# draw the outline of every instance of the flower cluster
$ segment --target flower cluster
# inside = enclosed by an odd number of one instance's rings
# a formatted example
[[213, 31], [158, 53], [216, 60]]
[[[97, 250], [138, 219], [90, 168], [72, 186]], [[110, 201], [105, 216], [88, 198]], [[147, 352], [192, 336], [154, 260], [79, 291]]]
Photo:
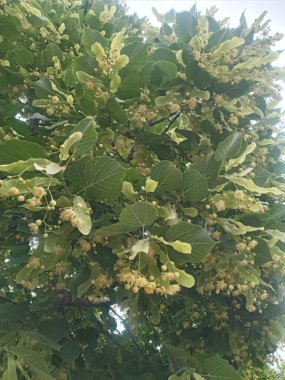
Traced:
[[100, 274], [99, 276], [94, 279], [91, 280], [91, 283], [96, 289], [101, 290], [109, 288], [112, 286], [113, 282], [112, 278], [110, 277], [106, 274]]
[[138, 293], [140, 289], [144, 290], [145, 294], [152, 295], [152, 294], [167, 295], [174, 295], [180, 292], [180, 286], [177, 284], [171, 284], [168, 282], [176, 280], [180, 275], [177, 273], [163, 273], [161, 277], [161, 281], [155, 281], [155, 278], [151, 275], [148, 280], [144, 275], [134, 270], [126, 269], [117, 275], [118, 281], [125, 284], [125, 290], [130, 290], [131, 289], [133, 293]]
[[77, 217], [75, 212], [74, 212], [73, 208], [69, 207], [65, 208], [60, 212], [59, 218], [61, 221], [65, 221], [70, 223], [73, 227], [78, 228], [81, 224], [82, 223], [81, 219]]

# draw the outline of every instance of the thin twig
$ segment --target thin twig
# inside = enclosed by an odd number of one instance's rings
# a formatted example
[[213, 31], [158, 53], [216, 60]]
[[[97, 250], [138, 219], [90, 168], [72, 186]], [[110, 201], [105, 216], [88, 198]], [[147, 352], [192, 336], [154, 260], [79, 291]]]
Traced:
[[66, 299], [64, 298], [60, 301], [59, 306], [70, 307], [86, 308], [103, 307], [110, 306], [114, 304], [114, 302], [109, 300], [104, 301], [92, 302], [91, 302], [87, 300], [77, 299], [71, 300], [73, 299]]
[[134, 147], [132, 147], [128, 155], [127, 159], [127, 163], [130, 163], [133, 158], [134, 152], [135, 152]]
[[116, 311], [113, 307], [109, 306], [109, 310], [111, 310], [113, 314], [115, 314], [121, 321], [130, 338], [132, 342], [144, 358], [146, 359], [146, 357], [145, 353], [134, 338], [124, 318], [118, 313]]
[[111, 144], [114, 149], [114, 154], [120, 158], [124, 163], [128, 163], [128, 159], [122, 156], [115, 147], [115, 144], [113, 143]]
[[153, 126], [158, 124], [166, 120], [169, 120], [170, 122], [170, 119], [168, 119], [176, 114], [176, 112], [170, 112], [169, 116], [153, 121], [149, 121], [149, 126]]
[[163, 132], [165, 134], [170, 128], [173, 124], [178, 118], [181, 114], [181, 112], [177, 112], [179, 113], [175, 113], [175, 115], [170, 121], [170, 122]]
[[128, 350], [118, 342], [117, 341], [114, 337], [109, 331], [105, 331], [102, 324], [93, 314], [89, 314], [89, 319], [94, 325], [97, 330], [98, 331], [102, 334], [106, 336], [111, 342], [123, 351], [128, 354], [129, 354]]

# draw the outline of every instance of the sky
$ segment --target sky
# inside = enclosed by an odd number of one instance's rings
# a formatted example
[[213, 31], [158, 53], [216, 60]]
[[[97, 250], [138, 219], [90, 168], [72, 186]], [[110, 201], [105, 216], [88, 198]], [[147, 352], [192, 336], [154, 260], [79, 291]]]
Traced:
[[[222, 19], [226, 17], [230, 17], [230, 26], [237, 26], [239, 23], [239, 19], [242, 12], [245, 11], [246, 18], [249, 25], [265, 10], [268, 10], [267, 18], [271, 19], [271, 25], [270, 25], [272, 33], [281, 33], [285, 35], [285, 24], [284, 20], [285, 12], [285, 0], [217, 0], [213, 1], [205, 0], [197, 0], [196, 3], [198, 10], [204, 11], [214, 5], [219, 9], [216, 15], [217, 18]], [[165, 13], [173, 7], [176, 11], [189, 10], [195, 1], [187, 0], [127, 0], [125, 1], [129, 8], [128, 13], [137, 13], [140, 17], [147, 16], [152, 23], [152, 24], [159, 25], [155, 17], [152, 12], [152, 7], [154, 7], [161, 13]], [[285, 67], [285, 51], [279, 58], [274, 65]], [[276, 45], [276, 49], [281, 50], [285, 50], [285, 38], [277, 44]], [[284, 84], [282, 93], [283, 97], [282, 107], [285, 109], [285, 86]]]

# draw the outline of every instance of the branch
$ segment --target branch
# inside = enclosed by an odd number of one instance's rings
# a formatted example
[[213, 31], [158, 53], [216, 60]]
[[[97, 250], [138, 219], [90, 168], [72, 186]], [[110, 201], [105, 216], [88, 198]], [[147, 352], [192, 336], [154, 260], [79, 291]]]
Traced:
[[118, 151], [115, 147], [114, 141], [112, 144], [111, 144], [114, 150], [114, 154], [119, 157], [122, 161], [122, 162], [127, 163], [129, 162], [128, 159], [123, 157]]
[[127, 354], [129, 355], [129, 351], [117, 341], [113, 335], [108, 331], [104, 330], [104, 328], [102, 324], [94, 315], [89, 313], [89, 315], [88, 316], [90, 321], [93, 322], [94, 325], [97, 330], [98, 331], [102, 334], [106, 336], [111, 342]]
[[8, 303], [17, 304], [15, 301], [11, 300], [8, 299], [8, 298], [1, 296], [0, 295], [0, 300]]
[[130, 338], [132, 342], [143, 357], [145, 360], [146, 358], [146, 357], [145, 353], [134, 338], [126, 322], [122, 316], [118, 313], [116, 311], [113, 307], [109, 306], [109, 310], [111, 310], [113, 314], [115, 314], [117, 318], [119, 318], [121, 321]]
[[94, 302], [89, 301], [84, 299], [74, 299], [73, 301], [71, 294], [69, 293], [65, 293], [63, 297], [60, 301], [58, 305], [60, 307], [73, 307], [84, 308], [105, 307], [110, 306], [114, 304], [114, 302], [109, 300]]
[[133, 147], [132, 147], [128, 155], [127, 159], [127, 163], [130, 163], [133, 158], [134, 152], [135, 152]]
[[36, 303], [31, 304], [32, 308], [31, 312], [40, 312], [50, 310], [58, 310], [62, 311], [63, 308], [78, 308], [79, 310], [106, 307], [112, 306], [115, 302], [110, 300], [107, 300], [95, 302], [91, 302], [85, 299], [72, 299], [72, 295], [67, 292], [60, 297], [55, 298], [44, 304], [35, 302]]
[[147, 124], [149, 124], [149, 126], [153, 126], [162, 122], [166, 120], [170, 121], [169, 117], [170, 119], [170, 117], [175, 115], [177, 113], [175, 112], [170, 112], [169, 116], [153, 121], [151, 121]]
[[173, 117], [174, 118], [170, 120], [170, 122], [163, 132], [164, 134], [169, 130], [172, 125], [178, 118], [181, 114], [181, 112], [175, 113], [175, 116]]

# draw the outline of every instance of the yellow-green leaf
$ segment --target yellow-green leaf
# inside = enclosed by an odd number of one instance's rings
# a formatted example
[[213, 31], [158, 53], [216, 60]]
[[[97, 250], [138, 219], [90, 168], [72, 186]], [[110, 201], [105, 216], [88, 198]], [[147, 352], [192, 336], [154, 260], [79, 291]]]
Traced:
[[118, 89], [121, 83], [121, 77], [116, 73], [115, 73], [112, 78], [110, 82], [110, 90], [114, 92], [113, 93], [117, 92]]
[[190, 254], [192, 250], [192, 248], [191, 244], [179, 241], [180, 240], [177, 240], [168, 244], [177, 251], [181, 253], [188, 254]]
[[156, 189], [158, 185], [158, 182], [149, 178], [146, 180], [145, 191], [148, 192], [154, 192]]
[[244, 151], [239, 157], [232, 159], [231, 158], [225, 166], [225, 169], [228, 170], [233, 167], [235, 167], [244, 162], [248, 154], [252, 153], [254, 151], [256, 147], [256, 143], [254, 142], [252, 142], [252, 143], [248, 145]]
[[130, 199], [132, 200], [137, 193], [134, 189], [132, 183], [125, 181], [124, 180], [122, 188], [122, 192], [126, 198]]
[[129, 57], [127, 55], [123, 54], [122, 54], [117, 61], [116, 68], [117, 71], [121, 70], [124, 67], [129, 63]]
[[239, 177], [233, 177], [235, 178], [231, 178], [231, 181], [240, 186], [252, 192], [258, 193], [261, 194], [267, 194], [280, 195], [284, 195], [284, 192], [280, 190], [275, 187], [271, 187], [265, 188], [257, 186], [254, 182], [250, 179]]
[[111, 52], [113, 51], [117, 52], [117, 53], [121, 51], [121, 50], [124, 46], [123, 40], [124, 36], [124, 34], [121, 30], [121, 32], [115, 33], [113, 39], [111, 43]]
[[96, 43], [92, 44], [91, 49], [92, 52], [95, 56], [98, 62], [100, 62], [100, 63], [106, 60], [107, 57], [104, 49], [100, 43], [98, 42], [94, 42]]
[[61, 162], [62, 161], [67, 160], [70, 156], [70, 155], [69, 151], [72, 146], [81, 139], [83, 135], [82, 132], [75, 132], [69, 136], [67, 140], [61, 145], [61, 149], [59, 157]]
[[132, 246], [131, 250], [132, 254], [129, 258], [130, 260], [134, 260], [136, 256], [140, 253], [144, 253], [147, 254], [149, 250], [149, 240], [147, 239], [143, 239], [138, 241]]
[[83, 198], [79, 196], [74, 197], [73, 205], [73, 209], [75, 213], [77, 218], [79, 219], [78, 227], [77, 227], [80, 232], [84, 235], [88, 235], [91, 231], [92, 223], [90, 215], [90, 211]]
[[176, 280], [178, 284], [184, 287], [191, 288], [195, 285], [195, 278], [191, 275], [187, 273], [183, 270], [177, 269], [176, 267], [175, 272], [179, 272], [179, 276]]
[[212, 59], [213, 61], [217, 61], [222, 55], [226, 53], [232, 49], [236, 48], [244, 44], [244, 42], [245, 42], [243, 38], [235, 37], [231, 38], [233, 39], [227, 40], [225, 41], [220, 44], [218, 48], [215, 49], [212, 53]]

